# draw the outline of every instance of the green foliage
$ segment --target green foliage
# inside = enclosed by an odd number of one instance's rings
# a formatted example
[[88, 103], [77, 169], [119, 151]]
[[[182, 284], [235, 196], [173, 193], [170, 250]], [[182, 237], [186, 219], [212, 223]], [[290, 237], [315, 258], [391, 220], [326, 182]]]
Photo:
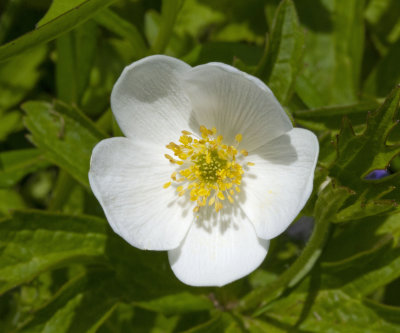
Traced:
[[[60, 0], [46, 1], [4, 0], [0, 5], [0, 332], [252, 332], [400, 332], [400, 210], [400, 137], [399, 84], [400, 28], [398, 0], [343, 1], [339, 0], [248, 0], [129, 1], [125, 0]], [[88, 175], [92, 149], [103, 138], [122, 135], [113, 118], [109, 103], [111, 90], [125, 65], [154, 53], [163, 53], [180, 58], [193, 66], [212, 61], [227, 63], [256, 76], [268, 85], [296, 124], [314, 131], [320, 140], [320, 155], [315, 175], [314, 192], [300, 216], [312, 216], [314, 224], [310, 238], [305, 241], [286, 233], [272, 240], [266, 261], [252, 275], [221, 288], [193, 288], [180, 283], [172, 273], [165, 252], [138, 251], [112, 231], [90, 189]], [[387, 170], [388, 176], [378, 179], [365, 179], [373, 170]], [[297, 223], [305, 228], [303, 217]]]
[[46, 102], [27, 102], [22, 107], [26, 114], [25, 123], [32, 135], [30, 138], [33, 143], [41, 149], [47, 158], [64, 169], [85, 186], [89, 186], [87, 177], [89, 168], [90, 158], [91, 152], [95, 144], [106, 136], [86, 117], [76, 108], [67, 105], [60, 102], [55, 102], [51, 104]]

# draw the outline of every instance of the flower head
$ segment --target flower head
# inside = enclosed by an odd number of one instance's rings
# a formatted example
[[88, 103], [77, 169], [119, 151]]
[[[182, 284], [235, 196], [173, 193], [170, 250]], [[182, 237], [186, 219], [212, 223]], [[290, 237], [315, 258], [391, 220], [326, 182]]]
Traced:
[[294, 128], [286, 114], [268, 87], [259, 80], [232, 67], [221, 63], [210, 63], [192, 68], [184, 62], [170, 57], [157, 55], [145, 58], [126, 67], [114, 87], [111, 98], [113, 113], [125, 136], [103, 140], [93, 149], [89, 178], [92, 189], [100, 203], [113, 230], [136, 248], [152, 250], [167, 250], [172, 269], [177, 277], [186, 284], [198, 286], [221, 286], [247, 275], [259, 266], [266, 256], [270, 239], [282, 233], [290, 224], [305, 204], [312, 190], [313, 176], [319, 149], [317, 139], [310, 131]]

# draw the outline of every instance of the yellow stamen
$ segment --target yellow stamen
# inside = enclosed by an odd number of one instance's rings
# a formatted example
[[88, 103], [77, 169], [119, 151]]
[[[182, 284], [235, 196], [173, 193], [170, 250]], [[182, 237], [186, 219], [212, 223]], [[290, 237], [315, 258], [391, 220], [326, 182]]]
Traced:
[[[223, 144], [223, 135], [217, 135], [217, 128], [208, 129], [204, 126], [200, 126], [201, 139], [190, 132], [185, 130], [181, 131], [182, 135], [179, 138], [179, 145], [171, 141], [166, 147], [172, 151], [175, 158], [167, 154], [164, 155], [171, 163], [182, 166], [179, 171], [174, 171], [171, 175], [171, 180], [183, 184], [176, 188], [178, 195], [183, 196], [189, 192], [188, 198], [197, 204], [193, 210], [196, 214], [202, 206], [214, 206], [216, 212], [218, 212], [224, 207], [221, 201], [225, 201], [225, 196], [231, 204], [234, 203], [234, 196], [240, 192], [240, 186], [244, 172], [243, 166], [245, 162], [239, 163], [237, 156], [239, 153], [236, 146], [231, 146]], [[238, 134], [234, 137], [237, 143], [242, 142], [242, 135]], [[248, 154], [246, 150], [242, 149], [240, 154], [246, 157]], [[165, 189], [171, 185], [171, 181], [163, 185]], [[254, 163], [248, 162], [247, 165], [254, 165]], [[180, 177], [177, 179], [178, 173]]]

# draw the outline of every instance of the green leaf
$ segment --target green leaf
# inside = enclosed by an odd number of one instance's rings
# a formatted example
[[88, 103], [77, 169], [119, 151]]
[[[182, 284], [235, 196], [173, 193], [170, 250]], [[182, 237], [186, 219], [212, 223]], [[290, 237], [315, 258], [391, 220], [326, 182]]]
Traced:
[[0, 294], [18, 285], [29, 281], [42, 272], [70, 263], [77, 262], [98, 261], [105, 253], [107, 223], [102, 219], [86, 216], [74, 216], [54, 214], [36, 211], [28, 211], [26, 212], [16, 212], [10, 217], [0, 223]]
[[162, 53], [166, 48], [172, 35], [173, 28], [177, 17], [183, 3], [183, 0], [163, 0], [162, 2], [161, 21], [157, 36], [154, 43], [151, 48], [151, 52], [154, 54]]
[[39, 150], [35, 149], [26, 149], [22, 150], [7, 151], [0, 153], [0, 187], [9, 187], [14, 185], [27, 174], [35, 171], [41, 168], [48, 166], [49, 164], [44, 158], [43, 154]]
[[[41, 75], [39, 68], [39, 66], [45, 58], [47, 53], [46, 47], [38, 47], [32, 48], [28, 54], [21, 54], [8, 61], [0, 66], [0, 88], [1, 92], [0, 97], [0, 117], [3, 117], [3, 111], [17, 105], [36, 85]], [[3, 118], [0, 122], [4, 127], [3, 121], [7, 121]], [[0, 52], [0, 59], [1, 57], [1, 50]]]
[[77, 109], [69, 106], [60, 102], [55, 102], [51, 104], [44, 102], [26, 102], [22, 107], [27, 114], [25, 118], [25, 123], [32, 135], [31, 140], [44, 153], [47, 158], [66, 171], [83, 185], [89, 188], [88, 175], [91, 152], [94, 146], [102, 139], [106, 137], [94, 124]]
[[[397, 110], [400, 98], [400, 88], [396, 87], [392, 92], [380, 108], [373, 113], [369, 114], [365, 131], [360, 135], [355, 135], [350, 123], [347, 118], [344, 118], [341, 131], [337, 138], [337, 157], [330, 170], [330, 176], [335, 178], [344, 186], [351, 188], [356, 194], [352, 201], [348, 202], [346, 207], [336, 219], [338, 221], [344, 221], [371, 215], [391, 210], [396, 206], [395, 202], [386, 200], [400, 200], [396, 196], [391, 198], [389, 194], [394, 189], [393, 185], [400, 184], [400, 178], [399, 173], [376, 181], [369, 181], [364, 179], [367, 174], [376, 169], [385, 169], [392, 158], [400, 152], [400, 146], [387, 146], [386, 142], [388, 134], [396, 123], [394, 119], [398, 117]], [[385, 197], [386, 201], [379, 200]]]
[[302, 253], [292, 265], [282, 274], [278, 278], [265, 287], [257, 288], [241, 299], [240, 308], [246, 310], [257, 307], [261, 307], [256, 314], [262, 313], [267, 310], [264, 305], [279, 297], [289, 287], [293, 287], [305, 277], [313, 267], [319, 258], [323, 250], [328, 234], [330, 224], [336, 213], [345, 201], [352, 193], [346, 188], [334, 186], [331, 181], [319, 194], [314, 210], [315, 221], [316, 220], [314, 229], [310, 239], [307, 244]]
[[398, 19], [398, 13], [400, 9], [400, 2], [393, 0], [370, 0], [365, 11], [365, 17], [370, 27], [370, 32], [373, 36], [373, 40], [379, 51], [385, 50], [387, 46], [396, 41], [400, 36], [400, 22]]
[[75, 7], [68, 11], [62, 13], [49, 22], [18, 38], [0, 47], [0, 62], [10, 58], [40, 44], [48, 42], [65, 33], [73, 29], [80, 24], [86, 21], [92, 16], [97, 13], [97, 11], [110, 5], [110, 4], [116, 0], [86, 0], [77, 7]]
[[287, 328], [280, 328], [262, 320], [250, 317], [242, 317], [241, 320], [243, 321], [245, 326], [248, 330], [248, 332], [253, 333], [266, 333], [264, 332], [273, 333], [282, 333], [287, 332]]
[[20, 194], [16, 190], [10, 189], [0, 189], [0, 216], [8, 216], [12, 210], [25, 208], [25, 205], [23, 199]]
[[33, 319], [23, 326], [21, 332], [31, 333], [38, 332], [44, 332], [65, 333], [69, 332], [77, 333], [96, 332], [99, 327], [103, 324], [112, 313], [116, 307], [121, 297], [121, 292], [115, 284], [113, 279], [113, 275], [110, 271], [94, 270], [82, 276], [79, 276], [72, 280], [64, 286], [46, 306], [34, 314]]
[[343, 116], [348, 117], [353, 125], [357, 125], [364, 124], [368, 112], [375, 110], [380, 105], [376, 102], [372, 101], [365, 102], [349, 105], [331, 106], [318, 108], [307, 110], [301, 110], [293, 111], [293, 116], [297, 123], [310, 129], [317, 131], [331, 130], [336, 131], [340, 128]]
[[201, 325], [193, 327], [193, 328], [183, 332], [185, 333], [217, 333], [224, 332], [231, 333], [242, 332], [237, 323], [232, 316], [228, 313], [218, 313], [214, 318], [207, 322]]
[[166, 315], [182, 314], [183, 313], [199, 311], [210, 310], [214, 308], [212, 302], [207, 298], [203, 296], [199, 295], [194, 295], [186, 292], [173, 295], [169, 295], [164, 297], [146, 302], [137, 302], [133, 304], [145, 309], [153, 311], [162, 313]]
[[56, 64], [56, 85], [58, 98], [66, 102], [81, 105], [81, 100], [84, 93], [87, 88], [91, 71], [96, 54], [97, 34], [97, 26], [92, 20], [83, 24], [75, 30], [63, 35], [56, 40], [58, 60]]
[[296, 91], [300, 98], [311, 108], [323, 107], [323, 106], [355, 103], [358, 97], [364, 38], [364, 19], [363, 15], [364, 1], [352, 1], [328, 0], [318, 6], [309, 1], [295, 1], [301, 22], [307, 29], [305, 36], [304, 66], [299, 79], [296, 83]]
[[301, 67], [301, 60], [303, 51], [304, 35], [302, 28], [300, 26], [294, 4], [291, 0], [283, 0], [279, 6], [276, 12], [272, 27], [272, 30], [267, 42], [264, 55], [255, 73], [255, 75], [266, 81], [269, 86], [281, 103], [286, 103], [290, 97], [296, 77]]
[[51, 21], [61, 15], [73, 9], [82, 5], [86, 0], [52, 0], [51, 6], [43, 18], [38, 22], [37, 27], [39, 27]]
[[373, 70], [370, 74], [365, 83], [364, 90], [365, 92], [374, 96], [378, 96], [383, 97], [387, 95], [391, 90], [393, 86], [399, 84], [400, 80], [400, 69], [398, 65], [398, 59], [400, 59], [400, 38], [397, 42], [390, 47], [387, 53]]
[[0, 141], [2, 141], [6, 139], [10, 134], [19, 130], [23, 129], [22, 120], [22, 115], [20, 111], [15, 111], [7, 112], [3, 114], [2, 115], [0, 110]]
[[369, 332], [400, 332], [400, 327], [386, 319], [387, 315], [383, 314], [381, 309], [379, 310], [375, 309], [370, 306], [365, 306], [363, 300], [355, 298], [349, 296], [341, 290], [322, 290], [317, 293], [309, 291], [297, 292], [272, 304], [268, 309], [267, 318], [278, 321], [282, 325], [289, 325], [300, 331], [303, 330], [315, 332], [333, 332], [331, 333], [352, 332], [360, 333]]
[[144, 57], [148, 52], [146, 44], [143, 38], [136, 27], [136, 26], [125, 20], [115, 13], [109, 9], [105, 9], [98, 14], [94, 18], [96, 22], [110, 31], [114, 33], [123, 39], [127, 40], [131, 45], [133, 49], [133, 52], [137, 59]]

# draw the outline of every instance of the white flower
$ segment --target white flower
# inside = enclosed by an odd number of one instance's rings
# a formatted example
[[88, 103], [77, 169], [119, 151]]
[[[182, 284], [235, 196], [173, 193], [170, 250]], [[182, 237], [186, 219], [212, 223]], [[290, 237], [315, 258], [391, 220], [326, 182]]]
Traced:
[[114, 115], [125, 136], [103, 140], [93, 149], [89, 178], [92, 189], [100, 203], [113, 230], [136, 248], [151, 250], [167, 250], [172, 270], [183, 283], [196, 286], [221, 286], [247, 275], [259, 266], [266, 256], [270, 239], [277, 236], [285, 230], [304, 206], [312, 190], [313, 178], [319, 147], [315, 135], [308, 130], [295, 128], [268, 87], [258, 79], [225, 64], [210, 63], [192, 68], [184, 62], [170, 57], [158, 55], [145, 58], [126, 67], [114, 87], [111, 97], [111, 104]]

